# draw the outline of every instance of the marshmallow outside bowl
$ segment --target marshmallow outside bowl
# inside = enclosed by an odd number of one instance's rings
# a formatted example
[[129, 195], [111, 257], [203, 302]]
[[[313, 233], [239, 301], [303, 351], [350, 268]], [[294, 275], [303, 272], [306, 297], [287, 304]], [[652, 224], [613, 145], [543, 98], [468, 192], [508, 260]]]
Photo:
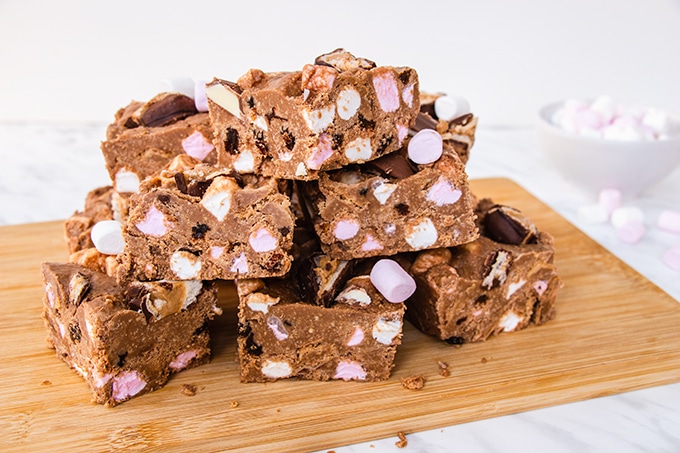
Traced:
[[603, 189], [618, 189], [625, 198], [633, 198], [649, 186], [659, 181], [671, 173], [680, 163], [680, 119], [673, 117], [672, 131], [667, 138], [652, 140], [616, 140], [585, 136], [565, 130], [550, 121], [556, 111], [565, 104], [561, 101], [544, 106], [539, 112], [537, 131], [539, 147], [549, 162], [571, 183], [585, 189], [596, 196]]

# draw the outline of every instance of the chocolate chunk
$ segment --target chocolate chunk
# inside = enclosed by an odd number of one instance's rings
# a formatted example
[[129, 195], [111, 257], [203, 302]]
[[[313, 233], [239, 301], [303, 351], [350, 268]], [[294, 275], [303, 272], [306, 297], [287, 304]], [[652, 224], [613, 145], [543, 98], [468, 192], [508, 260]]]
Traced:
[[393, 138], [392, 136], [382, 136], [380, 140], [378, 146], [376, 150], [377, 155], [382, 155], [390, 144], [392, 142]]
[[375, 129], [375, 122], [364, 117], [363, 115], [359, 114], [358, 116], [359, 126], [363, 129], [367, 130], [371, 130]]
[[453, 345], [461, 345], [465, 343], [465, 339], [461, 337], [457, 336], [453, 336], [443, 340], [447, 343]]
[[536, 241], [537, 232], [536, 228], [530, 220], [524, 216], [517, 210], [507, 206], [496, 205], [487, 212], [484, 218], [484, 226], [486, 235], [492, 240], [503, 243], [517, 245], [531, 243]]
[[344, 49], [338, 48], [331, 52], [317, 56], [314, 62], [317, 65], [329, 66], [341, 71], [358, 68], [371, 69], [376, 67], [376, 63], [372, 61], [362, 58], [358, 58]]
[[412, 69], [408, 68], [404, 68], [406, 69], [399, 73], [398, 77], [401, 82], [405, 85], [409, 82], [412, 77], [413, 73]]
[[267, 144], [265, 140], [264, 133], [262, 130], [256, 128], [253, 132], [253, 134], [255, 139], [255, 143], [258, 148], [261, 152], [266, 153], [268, 152], [268, 148]]
[[81, 303], [84, 297], [90, 288], [90, 284], [86, 276], [79, 272], [74, 274], [69, 283], [70, 302], [77, 306]]
[[184, 174], [180, 172], [174, 175], [175, 182], [178, 190], [184, 194], [188, 194], [188, 189], [186, 179]]
[[187, 117], [199, 113], [196, 109], [194, 100], [187, 96], [177, 93], [163, 93], [151, 99], [148, 103], [144, 105], [139, 113], [139, 122], [143, 125], [149, 127], [159, 127], [168, 125]]
[[80, 330], [79, 324], [75, 323], [69, 325], [68, 330], [70, 338], [73, 343], [76, 343], [80, 341], [82, 337], [81, 328]]
[[415, 171], [406, 157], [398, 153], [391, 153], [364, 164], [367, 168], [374, 171], [383, 176], [399, 179], [404, 179], [414, 174]]
[[188, 184], [187, 191], [189, 195], [197, 197], [202, 198], [208, 188], [212, 183], [214, 179], [210, 179], [206, 181], [193, 180]]
[[118, 355], [118, 358], [117, 367], [120, 367], [119, 368], [124, 366], [126, 358], [127, 358], [128, 353], [127, 351], [123, 353]]
[[513, 259], [511, 252], [504, 250], [498, 250], [486, 256], [485, 265], [484, 277], [480, 285], [485, 289], [489, 290], [501, 285], [505, 282]]
[[287, 149], [291, 151], [293, 150], [296, 141], [294, 136], [287, 128], [283, 128], [281, 131], [281, 135], [284, 141], [284, 143]]
[[333, 148], [336, 149], [341, 149], [344, 141], [344, 136], [345, 135], [337, 133], [339, 134], [333, 134], [332, 137]]
[[226, 132], [226, 138], [224, 142], [225, 147], [225, 151], [231, 154], [237, 154], [239, 149], [239, 135], [237, 130], [232, 128], [228, 128]]
[[436, 120], [438, 120], [438, 118], [435, 112], [434, 107], [434, 102], [430, 102], [426, 103], [421, 103], [420, 110], [421, 114], [429, 115], [429, 117], [433, 118], [436, 125]]
[[211, 229], [205, 224], [198, 223], [197, 225], [192, 227], [192, 238], [197, 239], [201, 239], [205, 237], [205, 234]]
[[308, 258], [301, 264], [298, 275], [298, 283], [300, 287], [303, 299], [310, 303], [326, 307], [330, 307], [336, 294], [346, 283], [354, 266], [352, 261], [346, 261], [331, 258], [325, 254], [317, 253]]
[[468, 124], [474, 117], [475, 116], [471, 113], [467, 113], [467, 114], [461, 116], [453, 119], [449, 121], [449, 125], [452, 126], [458, 125], [459, 126], [464, 126]]
[[408, 205], [404, 203], [397, 203], [399, 204], [395, 205], [395, 209], [399, 212], [399, 214], [404, 216], [408, 215], [408, 214], [410, 210]]
[[416, 118], [416, 122], [412, 128], [415, 132], [418, 132], [425, 129], [432, 129], [436, 130], [437, 121], [430, 116], [423, 113], [419, 113]]

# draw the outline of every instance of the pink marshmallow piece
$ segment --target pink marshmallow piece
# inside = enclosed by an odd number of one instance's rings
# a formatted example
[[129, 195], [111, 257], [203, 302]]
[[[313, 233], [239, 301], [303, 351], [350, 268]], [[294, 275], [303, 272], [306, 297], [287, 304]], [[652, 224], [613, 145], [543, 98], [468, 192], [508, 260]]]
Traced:
[[178, 354], [177, 356], [168, 366], [174, 371], [178, 371], [182, 370], [187, 367], [190, 362], [197, 356], [197, 350], [191, 350]]
[[645, 228], [643, 223], [633, 220], [627, 222], [616, 229], [617, 236], [620, 241], [629, 244], [633, 244], [639, 242], [645, 234]]
[[658, 227], [663, 230], [669, 232], [673, 233], [680, 234], [680, 211], [664, 210], [659, 216], [657, 223]]
[[438, 160], [441, 156], [443, 152], [443, 140], [441, 136], [436, 130], [430, 129], [423, 129], [413, 136], [413, 137], [408, 144], [407, 149], [409, 158], [417, 164], [429, 164]]
[[665, 252], [663, 257], [663, 261], [667, 266], [676, 271], [680, 271], [680, 245], [676, 245]]
[[384, 112], [394, 112], [400, 107], [400, 97], [398, 88], [396, 82], [392, 73], [386, 70], [374, 75], [373, 80], [373, 86], [381, 108]]
[[608, 189], [602, 189], [599, 194], [598, 203], [601, 206], [606, 210], [609, 215], [621, 206], [622, 200], [622, 196], [621, 191], [617, 189], [610, 188]]
[[277, 248], [278, 244], [278, 240], [265, 228], [260, 228], [249, 235], [249, 243], [252, 249], [258, 253], [267, 252], [271, 251]]
[[140, 374], [136, 371], [124, 371], [113, 379], [112, 386], [112, 396], [115, 401], [121, 401], [129, 398], [139, 393], [146, 386], [146, 382], [142, 378]]
[[356, 326], [354, 331], [351, 337], [347, 343], [347, 346], [350, 347], [356, 346], [362, 343], [364, 339], [364, 333], [363, 331], [360, 327]]
[[214, 148], [213, 144], [206, 140], [202, 133], [198, 131], [194, 131], [191, 135], [187, 136], [182, 142], [182, 146], [187, 155], [203, 161]]
[[396, 261], [389, 259], [380, 259], [373, 267], [370, 273], [370, 281], [379, 292], [391, 303], [401, 303], [408, 299], [416, 290], [416, 285], [415, 281]]
[[333, 377], [335, 379], [342, 379], [346, 381], [353, 380], [365, 380], [367, 375], [361, 364], [355, 361], [348, 360], [344, 360], [339, 362], [336, 368], [336, 371]]
[[307, 166], [311, 169], [316, 170], [320, 169], [323, 163], [330, 158], [333, 154], [332, 144], [331, 139], [329, 135], [324, 133], [319, 136], [318, 141], [318, 145], [312, 149], [311, 153], [307, 161]]
[[340, 240], [345, 240], [350, 239], [355, 236], [358, 232], [360, 228], [359, 223], [355, 220], [349, 219], [351, 220], [341, 220], [336, 223], [333, 233], [336, 238]]
[[426, 200], [433, 202], [440, 207], [444, 205], [452, 204], [458, 201], [462, 195], [462, 192], [457, 188], [447, 179], [444, 176], [440, 176], [436, 183], [431, 186], [426, 195]]
[[147, 235], [156, 237], [160, 237], [166, 234], [168, 229], [166, 222], [165, 215], [153, 205], [146, 213], [144, 220], [135, 225], [138, 230]]
[[194, 100], [196, 109], [200, 112], [208, 112], [208, 102], [206, 94], [206, 80], [196, 80], [194, 86]]

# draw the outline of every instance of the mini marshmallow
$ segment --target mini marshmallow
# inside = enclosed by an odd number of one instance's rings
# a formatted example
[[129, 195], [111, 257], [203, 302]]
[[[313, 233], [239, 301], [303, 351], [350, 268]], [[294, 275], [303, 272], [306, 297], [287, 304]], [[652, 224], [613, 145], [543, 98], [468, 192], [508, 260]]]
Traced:
[[403, 302], [411, 296], [416, 291], [416, 285], [415, 281], [396, 261], [389, 259], [380, 259], [373, 267], [370, 273], [370, 281], [381, 294], [391, 303], [399, 303]]
[[665, 210], [660, 213], [657, 223], [657, 226], [661, 229], [665, 231], [673, 233], [680, 234], [680, 211]]
[[598, 204], [605, 209], [608, 214], [609, 215], [621, 206], [622, 194], [620, 190], [616, 189], [602, 189], [599, 194]]
[[208, 112], [208, 102], [206, 92], [206, 81], [202, 80], [197, 80], [194, 84], [193, 96], [196, 108], [198, 112]]
[[590, 110], [597, 112], [600, 116], [603, 123], [609, 123], [614, 117], [616, 113], [617, 107], [612, 98], [603, 95], [597, 97], [589, 106]]
[[669, 267], [677, 271], [680, 271], [680, 245], [677, 245], [667, 250], [663, 257], [663, 262]]
[[194, 83], [193, 79], [186, 77], [180, 77], [178, 78], [170, 78], [161, 80], [160, 87], [160, 92], [170, 92], [179, 93], [187, 96], [194, 99]]
[[598, 204], [588, 205], [579, 207], [577, 211], [577, 215], [579, 220], [587, 224], [595, 224], [604, 223], [608, 221], [609, 215], [606, 209], [602, 206]]
[[407, 151], [410, 159], [417, 164], [429, 164], [438, 160], [441, 156], [443, 152], [443, 140], [441, 136], [436, 130], [430, 129], [423, 129], [414, 135], [408, 144]]
[[122, 231], [122, 224], [115, 220], [104, 220], [95, 224], [91, 231], [91, 239], [96, 249], [101, 253], [107, 255], [116, 255], [122, 253], [124, 248], [124, 241]]
[[633, 220], [632, 220], [617, 228], [616, 231], [617, 236], [620, 241], [629, 244], [633, 244], [639, 242], [645, 234], [645, 228], [643, 223]]
[[455, 95], [445, 95], [437, 98], [434, 103], [434, 110], [437, 117], [442, 120], [449, 121], [471, 112], [469, 102], [463, 97]]
[[644, 223], [644, 215], [641, 209], [637, 207], [621, 207], [614, 210], [611, 215], [611, 223], [616, 229], [623, 227], [627, 223], [633, 221], [640, 223]]
[[642, 124], [651, 128], [654, 132], [657, 137], [662, 135], [669, 134], [671, 127], [671, 119], [667, 113], [656, 109], [648, 109], [644, 114], [641, 120]]

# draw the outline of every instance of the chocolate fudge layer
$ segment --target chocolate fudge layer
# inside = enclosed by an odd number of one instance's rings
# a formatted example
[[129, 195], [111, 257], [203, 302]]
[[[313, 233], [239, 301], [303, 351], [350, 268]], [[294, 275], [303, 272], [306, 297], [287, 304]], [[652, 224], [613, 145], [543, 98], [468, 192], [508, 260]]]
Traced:
[[193, 99], [179, 93], [161, 93], [145, 103], [134, 101], [116, 113], [114, 122], [107, 128], [106, 140], [100, 146], [105, 159], [107, 169], [117, 191], [134, 193], [143, 179], [158, 172], [177, 155], [185, 154], [208, 163], [215, 163], [217, 154], [212, 143], [213, 133], [208, 113], [197, 112]]
[[415, 165], [407, 156], [406, 148], [373, 161], [321, 174], [319, 181], [302, 182], [301, 187], [308, 201], [307, 206], [316, 231], [320, 238], [324, 252], [333, 257], [347, 259], [383, 255], [393, 255], [397, 253], [452, 246], [473, 241], [478, 235], [475, 219], [473, 198], [470, 193], [464, 166], [454, 151], [445, 144], [441, 157], [431, 164]]
[[355, 57], [341, 48], [331, 53], [318, 57], [314, 64], [306, 65], [301, 71], [268, 73], [253, 68], [235, 83], [217, 79], [208, 84], [206, 91], [210, 114], [215, 130], [214, 142], [218, 152], [218, 163], [242, 173], [254, 173], [286, 179], [310, 180], [318, 178], [320, 172], [353, 163], [369, 161], [398, 149], [414, 122], [419, 108], [418, 76], [415, 70], [407, 67], [376, 66], [373, 62]]
[[164, 279], [174, 280], [196, 279], [205, 280], [281, 276], [289, 270], [292, 259], [288, 253], [292, 245], [294, 222], [288, 195], [281, 191], [286, 188], [286, 183], [250, 175], [239, 175], [220, 168], [201, 163], [187, 156], [179, 156], [157, 176], [147, 178], [140, 187], [140, 192], [131, 198], [129, 216], [123, 231], [125, 246], [123, 253], [119, 255], [118, 281], [150, 281]]
[[469, 159], [470, 152], [475, 140], [475, 135], [478, 119], [472, 113], [468, 113], [448, 121], [438, 118], [435, 112], [434, 105], [435, 100], [442, 95], [421, 93], [421, 101], [420, 112], [413, 127], [411, 129], [412, 132], [417, 132], [423, 129], [432, 129], [436, 130], [441, 134], [444, 141], [455, 150], [463, 163], [466, 164]]
[[553, 238], [547, 233], [538, 231], [531, 221], [514, 208], [497, 205], [485, 198], [476, 206], [481, 237], [476, 241], [455, 247], [423, 251], [417, 255], [409, 271], [417, 282], [417, 291], [407, 302], [409, 320], [422, 331], [453, 344], [483, 341], [496, 334], [523, 329], [531, 323], [538, 325], [547, 322], [554, 316], [557, 291], [562, 285], [553, 262], [554, 255]]
[[388, 302], [372, 284], [369, 275], [374, 260], [348, 261], [331, 258], [320, 251], [318, 240], [308, 226], [301, 221], [295, 232], [293, 252], [295, 259], [292, 269], [284, 278], [237, 279], [236, 284], [239, 297], [239, 324], [238, 349], [242, 382], [262, 382], [293, 377], [312, 380], [326, 380], [335, 379], [373, 381], [389, 378], [397, 347], [400, 343], [405, 304]]
[[302, 295], [294, 289], [296, 284], [287, 279], [254, 279], [237, 281], [239, 300], [239, 333], [238, 340], [241, 382], [262, 382], [293, 377], [312, 380], [326, 380], [335, 379], [369, 381], [389, 379], [397, 347], [401, 342], [404, 308], [404, 303], [394, 304], [386, 301], [372, 285], [367, 274], [350, 278], [327, 307], [305, 301]]
[[197, 281], [167, 281], [148, 283], [136, 283], [124, 288], [117, 285], [115, 279], [75, 264], [43, 263], [42, 268], [46, 294], [44, 301], [43, 317], [48, 333], [48, 343], [56, 350], [56, 354], [85, 379], [91, 390], [95, 402], [113, 406], [131, 398], [158, 389], [166, 383], [172, 373], [207, 362], [210, 356], [209, 337], [206, 322], [221, 311], [216, 307], [217, 289], [213, 283]]

